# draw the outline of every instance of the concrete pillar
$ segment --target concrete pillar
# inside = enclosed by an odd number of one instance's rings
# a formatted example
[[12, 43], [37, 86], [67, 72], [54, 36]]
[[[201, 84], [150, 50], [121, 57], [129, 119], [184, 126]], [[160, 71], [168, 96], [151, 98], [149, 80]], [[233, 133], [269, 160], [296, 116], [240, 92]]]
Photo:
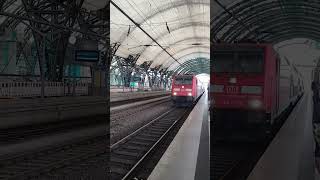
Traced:
[[100, 69], [93, 69], [93, 76], [92, 91], [92, 95], [95, 96], [102, 96], [106, 97], [107, 95], [106, 83], [105, 74], [106, 72]]

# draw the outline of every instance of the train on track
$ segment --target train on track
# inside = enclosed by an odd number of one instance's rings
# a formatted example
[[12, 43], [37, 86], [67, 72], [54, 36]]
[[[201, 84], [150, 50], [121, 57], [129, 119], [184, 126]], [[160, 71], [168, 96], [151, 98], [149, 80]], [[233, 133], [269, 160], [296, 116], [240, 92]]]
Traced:
[[202, 84], [195, 75], [191, 74], [185, 74], [181, 75], [175, 75], [172, 80], [171, 98], [175, 106], [191, 106], [194, 102], [204, 91], [203, 85]]
[[281, 115], [296, 103], [303, 94], [304, 91], [303, 78], [301, 74], [297, 69], [294, 64], [285, 57], [280, 57], [273, 48], [272, 44], [242, 43], [235, 43], [233, 44], [217, 44], [212, 47], [212, 58], [210, 78], [210, 105], [209, 110], [215, 136], [222, 138], [234, 135], [239, 131], [247, 135], [251, 131], [256, 136], [263, 137], [269, 134]]

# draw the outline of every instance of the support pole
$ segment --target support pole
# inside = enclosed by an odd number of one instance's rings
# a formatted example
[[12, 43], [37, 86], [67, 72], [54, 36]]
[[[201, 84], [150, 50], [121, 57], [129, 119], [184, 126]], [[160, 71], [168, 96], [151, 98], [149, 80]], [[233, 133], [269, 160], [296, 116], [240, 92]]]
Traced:
[[44, 70], [45, 54], [45, 38], [43, 38], [43, 48], [42, 57], [40, 56], [38, 56], [39, 62], [40, 73], [41, 83], [41, 98], [44, 98], [45, 92], [45, 74]]

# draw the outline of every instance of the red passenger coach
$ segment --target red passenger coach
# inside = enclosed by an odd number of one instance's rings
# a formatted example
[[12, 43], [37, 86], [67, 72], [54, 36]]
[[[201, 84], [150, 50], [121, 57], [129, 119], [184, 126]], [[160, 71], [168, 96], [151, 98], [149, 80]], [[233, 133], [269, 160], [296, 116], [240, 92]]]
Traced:
[[203, 89], [198, 81], [197, 77], [194, 75], [177, 75], [173, 77], [172, 86], [172, 95], [171, 93], [172, 101], [177, 105], [190, 105], [203, 93]]
[[218, 44], [213, 46], [212, 52], [212, 56], [210, 84], [210, 113], [216, 133], [229, 133], [234, 131], [226, 131], [226, 129], [239, 130], [244, 130], [253, 129], [264, 134], [269, 132], [277, 117], [296, 102], [302, 94], [303, 88], [302, 77], [294, 65], [286, 58], [280, 58], [273, 48], [271, 44], [255, 44], [244, 43], [240, 44]]

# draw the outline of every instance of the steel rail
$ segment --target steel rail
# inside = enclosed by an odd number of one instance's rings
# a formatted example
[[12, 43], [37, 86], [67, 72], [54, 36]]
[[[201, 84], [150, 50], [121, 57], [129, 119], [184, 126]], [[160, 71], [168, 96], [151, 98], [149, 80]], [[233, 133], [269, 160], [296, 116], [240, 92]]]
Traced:
[[166, 115], [176, 109], [170, 109], [170, 110], [159, 116], [153, 120], [141, 127], [132, 133], [123, 138], [110, 146], [110, 149], [116, 148], [118, 145], [130, 138], [135, 135], [139, 132], [147, 127], [156, 121], [160, 119]]
[[166, 131], [153, 145], [139, 160], [127, 173], [122, 179], [122, 180], [126, 180], [136, 168], [137, 167], [142, 163], [142, 162], [155, 148], [167, 135], [175, 126], [180, 119], [181, 121], [181, 119], [186, 112], [181, 116], [180, 115], [179, 119], [175, 120], [173, 123]]

